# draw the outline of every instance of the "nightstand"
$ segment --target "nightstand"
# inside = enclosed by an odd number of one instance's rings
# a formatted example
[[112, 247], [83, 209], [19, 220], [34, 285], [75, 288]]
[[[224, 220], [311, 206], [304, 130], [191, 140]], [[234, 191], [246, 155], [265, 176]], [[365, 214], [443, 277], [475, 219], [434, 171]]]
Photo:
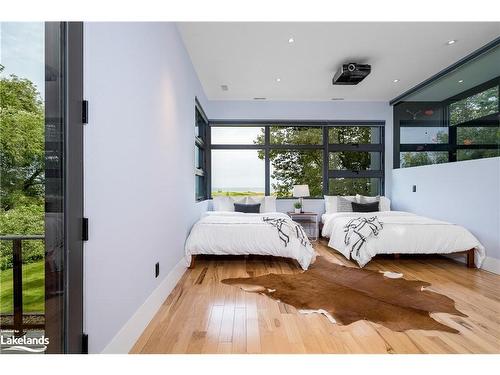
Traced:
[[314, 241], [318, 240], [319, 234], [319, 215], [314, 212], [302, 212], [304, 213], [287, 212], [288, 216], [294, 221], [298, 223], [303, 227], [305, 232], [310, 240]]

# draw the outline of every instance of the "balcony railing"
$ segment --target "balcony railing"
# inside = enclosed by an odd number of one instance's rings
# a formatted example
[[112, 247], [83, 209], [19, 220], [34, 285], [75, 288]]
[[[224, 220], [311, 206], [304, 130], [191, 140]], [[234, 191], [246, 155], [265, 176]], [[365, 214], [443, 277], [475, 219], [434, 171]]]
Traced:
[[23, 302], [22, 261], [22, 247], [23, 241], [44, 241], [44, 235], [4, 235], [0, 237], [0, 241], [12, 241], [13, 259], [13, 323], [1, 323], [1, 329], [14, 329], [16, 336], [23, 336], [25, 329], [44, 329], [46, 323], [35, 322], [37, 321], [24, 323]]

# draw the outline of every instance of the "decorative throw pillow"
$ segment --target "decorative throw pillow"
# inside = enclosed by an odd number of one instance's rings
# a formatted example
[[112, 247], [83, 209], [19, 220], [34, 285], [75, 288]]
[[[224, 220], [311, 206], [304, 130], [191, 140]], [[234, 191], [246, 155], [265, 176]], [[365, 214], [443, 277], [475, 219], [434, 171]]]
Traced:
[[248, 204], [234, 203], [234, 208], [235, 212], [250, 213], [259, 213], [261, 204], [260, 203], [254, 204]]
[[339, 196], [338, 198], [337, 196], [337, 212], [351, 212], [353, 211], [352, 206], [353, 201], [344, 197]]
[[276, 205], [276, 196], [266, 196], [264, 202], [265, 202], [265, 206], [264, 209], [261, 209], [261, 212], [277, 212]]
[[217, 197], [213, 197], [213, 210], [216, 211], [233, 211], [234, 209], [233, 202], [230, 197], [226, 196], [215, 196]]
[[370, 197], [357, 194], [356, 198], [359, 203], [371, 203], [377, 201], [379, 202], [379, 210], [382, 211], [390, 211], [390, 201], [387, 197], [383, 196]]
[[379, 211], [379, 202], [365, 203], [361, 203], [351, 202], [353, 212], [375, 212]]

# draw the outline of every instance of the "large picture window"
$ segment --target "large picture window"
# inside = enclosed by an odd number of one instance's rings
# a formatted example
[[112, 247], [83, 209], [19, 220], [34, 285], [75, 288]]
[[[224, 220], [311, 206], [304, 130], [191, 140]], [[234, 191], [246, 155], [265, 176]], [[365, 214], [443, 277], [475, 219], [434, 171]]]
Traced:
[[357, 193], [375, 195], [383, 193], [384, 162], [383, 131], [384, 122], [371, 122], [359, 124], [329, 123], [285, 123], [259, 122], [255, 123], [243, 122], [214, 122], [210, 124], [211, 186], [211, 196], [226, 195], [274, 195], [279, 198], [291, 198], [294, 185], [309, 184], [310, 198], [320, 198], [327, 194], [353, 195]]

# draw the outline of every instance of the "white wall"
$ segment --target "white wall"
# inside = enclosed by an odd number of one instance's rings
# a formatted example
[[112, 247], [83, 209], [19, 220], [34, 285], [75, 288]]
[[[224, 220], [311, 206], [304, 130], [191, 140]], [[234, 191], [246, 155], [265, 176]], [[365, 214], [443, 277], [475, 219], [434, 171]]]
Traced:
[[[459, 224], [470, 230], [486, 248], [487, 257], [500, 259], [500, 157], [484, 159], [400, 169], [395, 169], [392, 174], [392, 199], [393, 209], [407, 211]], [[416, 193], [412, 192], [412, 185], [417, 185]]]
[[[391, 192], [392, 154], [392, 135], [393, 131], [392, 108], [387, 102], [348, 102], [340, 101], [318, 102], [278, 101], [209, 101], [210, 119], [217, 120], [229, 119], [256, 120], [344, 120], [385, 121], [385, 195], [390, 196]], [[308, 199], [305, 203], [305, 209], [320, 213], [324, 212], [324, 201]], [[277, 210], [283, 212], [292, 210], [294, 200], [279, 200], [277, 204]]]
[[[206, 108], [206, 99], [174, 23], [85, 23], [85, 96], [90, 105], [89, 122], [85, 129], [85, 214], [89, 219], [90, 238], [85, 247], [85, 330], [89, 335], [89, 350], [96, 353], [103, 350], [182, 258], [184, 242], [192, 224], [206, 208], [206, 203], [196, 204], [194, 198], [194, 105], [195, 95]], [[154, 278], [154, 264], [160, 261], [160, 277]]]

